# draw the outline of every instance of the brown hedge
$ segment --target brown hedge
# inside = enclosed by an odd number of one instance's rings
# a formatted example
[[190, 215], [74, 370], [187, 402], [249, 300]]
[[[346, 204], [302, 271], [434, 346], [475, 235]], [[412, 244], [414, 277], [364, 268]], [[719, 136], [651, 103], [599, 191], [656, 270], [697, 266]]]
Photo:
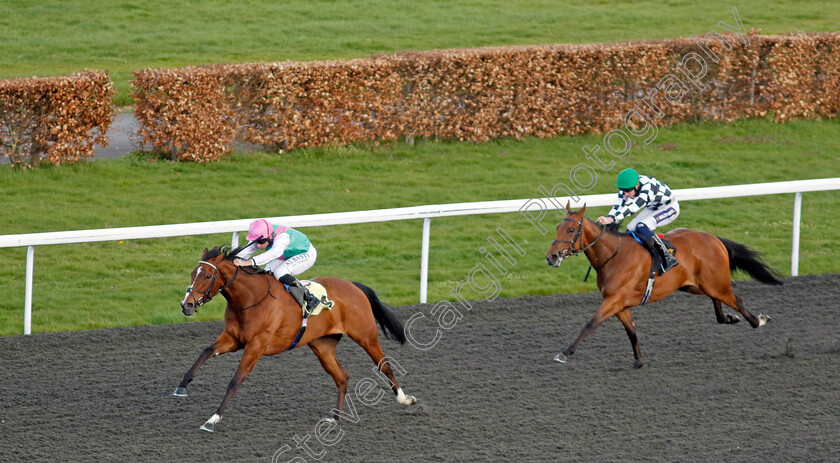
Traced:
[[99, 144], [107, 147], [108, 140], [105, 134], [114, 117], [114, 109], [111, 99], [114, 93], [111, 80], [106, 72], [86, 71], [68, 76], [41, 78], [21, 78], [0, 81], [0, 156], [7, 156], [13, 166], [34, 167], [43, 162], [55, 164], [71, 163], [93, 156], [94, 145]]
[[[705, 52], [692, 38], [614, 44], [505, 47], [406, 53], [345, 61], [262, 63], [135, 71], [133, 84], [137, 115], [145, 141], [181, 160], [211, 161], [230, 151], [236, 140], [280, 151], [306, 146], [392, 140], [401, 136], [483, 141], [495, 138], [605, 132], [625, 125], [624, 118], [638, 105], [657, 126], [685, 120], [727, 120], [772, 114], [778, 122], [793, 118], [837, 117], [840, 107], [840, 34], [804, 34], [761, 37], [751, 30], [748, 47], [741, 35], [710, 36]], [[691, 81], [686, 73], [698, 73], [705, 65], [705, 74]]]

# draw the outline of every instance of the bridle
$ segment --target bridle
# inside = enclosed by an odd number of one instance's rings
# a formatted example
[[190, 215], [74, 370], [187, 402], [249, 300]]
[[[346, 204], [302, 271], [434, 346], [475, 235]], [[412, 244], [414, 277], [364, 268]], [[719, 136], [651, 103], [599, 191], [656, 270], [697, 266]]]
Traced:
[[[568, 243], [570, 246], [560, 252], [560, 257], [563, 259], [570, 257], [576, 256], [590, 248], [603, 237], [606, 228], [605, 224], [600, 227], [600, 233], [598, 237], [584, 247], [581, 248], [576, 251], [572, 251], [578, 241], [580, 241], [582, 246], [583, 221], [583, 217], [580, 221], [567, 217], [560, 222], [570, 221], [580, 225], [572, 240], [553, 240], [551, 245], [555, 246], [559, 243]], [[596, 271], [603, 267], [608, 262], [617, 255], [620, 249], [621, 241], [621, 236], [619, 236], [619, 243], [614, 253], [603, 263], [595, 269]]]
[[[213, 290], [217, 277], [222, 276], [217, 266], [207, 261], [198, 261], [199, 266], [205, 264], [213, 269], [213, 274], [210, 283], [204, 293], [197, 299], [193, 296], [194, 304], [196, 308], [210, 301], [215, 296], [210, 294]], [[238, 275], [238, 266], [237, 268], [237, 272], [231, 280], [224, 283], [219, 289], [216, 294], [219, 294], [231, 284], [233, 283]], [[193, 293], [193, 289], [196, 279], [194, 279], [192, 284], [187, 288], [187, 292], [191, 294]], [[199, 277], [197, 273], [196, 278]]]
[[[197, 300], [193, 295], [194, 304], [196, 309], [208, 302], [215, 296], [210, 294], [213, 290], [217, 277], [220, 276], [224, 279], [224, 275], [220, 273], [217, 266], [207, 261], [199, 261], [198, 265], [205, 264], [211, 267], [214, 271], [210, 283], [204, 292]], [[245, 310], [256, 306], [261, 303], [270, 295], [276, 299], [277, 297], [271, 293], [271, 284], [266, 275], [264, 274], [268, 284], [268, 289], [267, 293], [262, 299], [255, 303], [246, 307], [237, 309], [238, 310]], [[234, 276], [223, 284], [215, 294], [220, 294], [224, 290], [230, 286], [238, 277], [241, 267], [237, 266]], [[193, 292], [194, 279], [192, 284], [187, 288], [187, 292], [192, 294]]]
[[580, 221], [567, 217], [560, 222], [570, 221], [579, 225], [578, 229], [572, 240], [553, 240], [551, 244], [555, 246], [559, 243], [568, 243], [569, 247], [565, 249], [561, 252], [561, 257], [565, 258], [578, 255], [592, 246], [602, 238], [605, 229], [602, 225], [600, 235], [593, 241], [584, 247], [576, 251], [572, 251], [576, 243], [580, 240], [582, 246], [583, 218]]

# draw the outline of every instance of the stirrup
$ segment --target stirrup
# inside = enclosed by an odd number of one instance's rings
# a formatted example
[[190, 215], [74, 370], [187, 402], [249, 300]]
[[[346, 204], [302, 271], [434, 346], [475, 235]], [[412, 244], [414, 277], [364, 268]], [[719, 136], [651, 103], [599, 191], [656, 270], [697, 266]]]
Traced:
[[662, 264], [661, 265], [663, 273], [679, 265], [679, 261], [672, 255], [666, 251], [666, 256], [663, 256]]
[[304, 309], [307, 315], [307, 316], [317, 307], [320, 302], [312, 293], [307, 290], [308, 298], [305, 293], [303, 297], [304, 305]]

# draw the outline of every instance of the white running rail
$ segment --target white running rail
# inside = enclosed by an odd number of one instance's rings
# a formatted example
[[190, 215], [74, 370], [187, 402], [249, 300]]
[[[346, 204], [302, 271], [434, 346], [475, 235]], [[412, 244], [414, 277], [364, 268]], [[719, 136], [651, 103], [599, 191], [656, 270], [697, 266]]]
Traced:
[[[565, 204], [569, 197], [541, 198], [432, 205], [387, 209], [279, 217], [269, 218], [271, 222], [299, 228], [416, 219], [424, 219], [421, 249], [420, 303], [426, 303], [430, 230], [431, 218], [465, 215], [520, 212], [531, 221], [538, 220], [531, 205], [550, 209], [552, 203]], [[86, 230], [9, 235], [0, 236], [0, 248], [17, 247], [28, 247], [27, 252], [24, 318], [24, 334], [31, 334], [32, 293], [35, 246], [76, 243], [232, 233], [231, 246], [239, 246], [239, 233], [247, 229], [252, 219], [151, 226]], [[793, 228], [791, 275], [798, 276], [798, 252], [799, 248], [802, 192], [840, 190], [840, 177], [832, 178], [698, 188], [674, 190], [681, 203], [686, 201], [776, 194], [795, 193]], [[589, 206], [612, 206], [616, 197], [614, 193], [583, 196], [576, 202], [572, 202], [576, 207], [584, 202]]]

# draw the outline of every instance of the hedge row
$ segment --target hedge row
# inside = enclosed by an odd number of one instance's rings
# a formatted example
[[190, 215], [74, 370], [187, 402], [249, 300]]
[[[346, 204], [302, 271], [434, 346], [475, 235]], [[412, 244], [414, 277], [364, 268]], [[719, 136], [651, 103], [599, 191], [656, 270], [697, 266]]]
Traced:
[[105, 134], [114, 116], [114, 108], [111, 100], [114, 92], [107, 73], [90, 70], [68, 76], [44, 78], [25, 78], [0, 81], [0, 157], [7, 156], [13, 166], [33, 167], [45, 162], [56, 164], [77, 162], [81, 159], [93, 156], [94, 145], [99, 144], [107, 146], [108, 140]]
[[727, 120], [771, 114], [779, 121], [792, 118], [837, 117], [840, 107], [840, 34], [808, 34], [760, 37], [753, 30], [748, 36], [711, 34], [698, 39], [706, 43], [701, 47], [694, 38], [600, 45], [561, 45], [487, 48], [408, 53], [344, 61], [222, 65], [176, 69], [145, 69], [134, 72], [133, 88], [137, 115], [145, 141], [181, 160], [212, 161], [229, 151], [236, 140], [279, 151], [306, 146], [398, 139], [401, 135], [479, 141], [500, 137], [547, 136], [603, 132], [629, 124], [639, 131], [644, 124], [664, 125], [683, 120]]

